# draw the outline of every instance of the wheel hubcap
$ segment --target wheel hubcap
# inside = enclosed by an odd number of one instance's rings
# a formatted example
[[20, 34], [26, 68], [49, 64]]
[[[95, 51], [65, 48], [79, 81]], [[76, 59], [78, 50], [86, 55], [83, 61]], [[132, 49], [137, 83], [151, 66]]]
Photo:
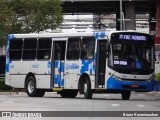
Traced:
[[84, 92], [86, 95], [87, 91], [87, 84], [85, 82], [84, 87]]
[[28, 86], [28, 92], [31, 93], [34, 91], [34, 86], [35, 88], [33, 81], [29, 81]]

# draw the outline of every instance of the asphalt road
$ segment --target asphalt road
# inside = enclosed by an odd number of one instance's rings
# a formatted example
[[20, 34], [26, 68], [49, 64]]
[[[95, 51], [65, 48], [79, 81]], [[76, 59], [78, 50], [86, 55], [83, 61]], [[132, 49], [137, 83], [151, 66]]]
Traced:
[[[85, 100], [83, 95], [79, 95], [75, 98], [61, 98], [60, 95], [50, 92], [52, 93], [46, 93], [44, 97], [42, 98], [35, 98], [29, 97], [24, 93], [14, 94], [16, 93], [10, 94], [6, 94], [0, 93], [0, 111], [160, 111], [160, 93], [132, 93], [130, 100], [128, 101], [121, 100], [121, 95], [119, 94], [94, 94], [93, 99], [87, 100], [86, 98]], [[137, 117], [131, 118], [133, 117], [124, 117], [120, 118], [114, 117], [105, 117], [107, 118], [100, 117], [102, 118], [95, 117], [91, 117], [92, 115], [89, 117], [84, 117], [86, 118], [80, 117], [75, 117], [77, 118], [69, 117], [65, 118], [65, 120], [82, 120], [80, 119], [87, 120], [99, 120], [104, 119], [104, 120], [108, 119], [119, 120], [127, 120], [127, 119], [131, 120], [133, 119], [140, 120], [144, 119], [145, 120], [150, 120], [150, 119], [154, 120], [159, 120], [160, 118], [158, 117], [151, 117], [145, 118], [141, 117], [141, 118]], [[58, 117], [59, 118], [52, 117], [54, 118], [47, 118], [48, 119], [53, 119], [51, 120], [58, 119], [62, 120], [64, 119], [63, 115], [62, 118]], [[30, 120], [34, 119], [41, 120], [45, 120], [46, 118], [29, 118], [29, 119]], [[9, 118], [4, 118], [0, 117], [0, 119], [4, 120]], [[20, 118], [16, 118], [16, 119], [22, 119]], [[27, 118], [23, 118], [27, 120], [28, 120]]]

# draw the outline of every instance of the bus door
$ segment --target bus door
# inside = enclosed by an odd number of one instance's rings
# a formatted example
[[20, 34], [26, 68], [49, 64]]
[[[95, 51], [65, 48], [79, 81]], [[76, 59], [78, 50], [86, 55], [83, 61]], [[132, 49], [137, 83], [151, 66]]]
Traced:
[[64, 87], [64, 67], [65, 57], [66, 41], [53, 41], [53, 52], [52, 56], [53, 54], [52, 61], [53, 64], [52, 65], [52, 73], [53, 87]]
[[106, 47], [107, 49], [106, 45], [107, 41], [105, 40], [98, 40], [97, 47], [97, 55], [96, 59], [97, 57], [96, 62], [96, 88], [104, 88], [105, 86], [105, 77], [106, 63], [106, 58], [107, 54]]

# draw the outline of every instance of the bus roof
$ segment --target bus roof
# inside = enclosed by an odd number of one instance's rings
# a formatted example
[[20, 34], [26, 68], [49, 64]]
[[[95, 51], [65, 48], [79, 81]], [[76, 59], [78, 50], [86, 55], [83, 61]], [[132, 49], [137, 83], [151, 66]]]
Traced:
[[[71, 37], [72, 35], [72, 37], [89, 36], [102, 36], [100, 35], [106, 36], [110, 39], [111, 34], [114, 33], [123, 32], [127, 32], [131, 33], [132, 32], [140, 33], [142, 32], [130, 31], [114, 31], [108, 30], [110, 31], [102, 31], [86, 32], [76, 32], [70, 33], [72, 32], [62, 33], [37, 33], [21, 34], [11, 34], [10, 33], [9, 38], [47, 38], [45, 37], [53, 38], [57, 37], [62, 38], [63, 36], [63, 38], [67, 37]], [[144, 32], [143, 34], [145, 34]]]

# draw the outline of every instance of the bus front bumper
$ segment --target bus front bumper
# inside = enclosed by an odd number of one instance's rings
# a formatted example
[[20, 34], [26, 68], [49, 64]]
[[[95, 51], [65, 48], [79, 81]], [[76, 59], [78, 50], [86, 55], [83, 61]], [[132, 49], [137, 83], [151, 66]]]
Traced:
[[124, 91], [122, 90], [127, 90], [139, 92], [147, 92], [154, 91], [154, 88], [155, 82], [156, 81], [152, 80], [148, 82], [138, 81], [124, 81], [118, 80], [112, 77], [111, 77], [107, 80], [106, 85], [106, 89], [115, 90], [120, 90]]

